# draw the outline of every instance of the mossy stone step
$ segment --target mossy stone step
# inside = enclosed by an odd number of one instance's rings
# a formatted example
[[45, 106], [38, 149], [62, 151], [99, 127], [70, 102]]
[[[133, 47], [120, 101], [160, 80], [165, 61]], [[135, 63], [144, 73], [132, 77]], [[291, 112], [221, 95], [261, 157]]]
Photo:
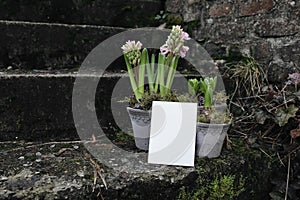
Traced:
[[[76, 72], [70, 72], [42, 73], [40, 72], [36, 73], [33, 72], [29, 73], [22, 73], [0, 74], [0, 80], [1, 84], [0, 111], [1, 124], [0, 127], [0, 140], [12, 140], [16, 139], [35, 140], [75, 139], [79, 137], [76, 132], [72, 114], [72, 95], [74, 82], [76, 78]], [[106, 91], [99, 87], [98, 92], [98, 101], [105, 101], [105, 106], [101, 103], [103, 107], [109, 106], [110, 94], [113, 86], [120, 77], [120, 75], [112, 74], [101, 79], [102, 83], [106, 83]], [[98, 114], [104, 124], [108, 124], [111, 119], [107, 114], [102, 114], [99, 110]], [[84, 79], [89, 79], [94, 77], [80, 77]]]
[[160, 11], [164, 9], [164, 1], [162, 0], [105, 0], [62, 0], [42, 0], [38, 1], [28, 0], [2, 0], [0, 3], [0, 19], [9, 20], [39, 22], [58, 23], [79, 24], [102, 25], [109, 26], [132, 27], [138, 26], [140, 27], [147, 26], [152, 26], [156, 25], [154, 18]]
[[5, 69], [10, 66], [14, 69], [21, 69], [25, 70], [36, 69], [58, 69], [67, 68], [65, 69], [79, 68], [79, 67], [89, 52], [104, 40], [127, 29], [122, 28], [103, 26], [77, 25], [59, 24], [28, 22], [6, 21], [0, 20], [0, 68]]
[[[0, 20], [0, 71], [8, 68], [25, 70], [26, 72], [34, 69], [45, 70], [74, 69], [78, 69], [85, 59], [94, 48], [99, 45], [105, 40], [108, 39], [113, 36], [122, 41], [133, 40], [132, 36], [124, 34], [119, 37], [117, 34], [125, 31], [130, 31], [131, 29], [116, 27], [88, 25], [73, 25], [53, 23], [28, 22], [22, 21], [10, 21]], [[121, 55], [121, 47], [124, 43], [121, 43], [119, 48], [120, 52], [115, 53], [119, 55], [111, 65], [112, 67], [107, 70], [116, 72], [114, 71], [126, 70], [126, 67], [123, 56]], [[194, 68], [190, 64], [182, 59], [179, 62], [178, 70], [185, 70]], [[104, 58], [111, 55], [98, 55], [99, 59], [103, 56]], [[114, 55], [114, 51], [107, 53]], [[158, 53], [158, 48], [155, 52]], [[164, 40], [161, 44], [163, 45]]]
[[[100, 198], [109, 199], [220, 199], [258, 200], [263, 199], [269, 199], [269, 192], [273, 189], [269, 179], [281, 170], [276, 159], [268, 157], [262, 151], [246, 148], [238, 139], [233, 141], [232, 150], [223, 149], [221, 156], [215, 159], [196, 159], [195, 168], [172, 166], [153, 166], [143, 161], [139, 163], [129, 162], [121, 166], [108, 167], [99, 162], [95, 166], [95, 160], [79, 141], [44, 143], [23, 143], [13, 142], [1, 143], [0, 150], [0, 199], [30, 199], [34, 198], [45, 199], [96, 199]], [[95, 168], [101, 174], [102, 180], [98, 174], [96, 184], [93, 185]], [[119, 158], [109, 157], [107, 161], [116, 162]], [[131, 168], [139, 167], [140, 171], [132, 172]], [[92, 144], [97, 145], [99, 141]]]
[[[114, 122], [115, 117], [111, 110], [117, 111], [117, 116], [121, 116], [122, 121], [128, 122], [128, 127], [131, 127], [128, 115], [126, 109], [127, 103], [123, 103], [119, 102], [132, 95], [129, 77], [124, 73], [105, 73], [98, 82], [99, 75], [87, 74], [79, 74], [75, 71], [70, 70], [44, 71], [40, 71], [33, 70], [25, 72], [12, 71], [0, 72], [0, 141], [11, 140], [31, 140], [35, 141], [42, 140], [46, 141], [53, 140], [78, 139], [74, 124], [72, 108], [72, 94], [75, 80], [78, 79], [85, 83], [88, 81], [95, 81], [98, 86], [95, 95], [95, 107], [98, 120], [101, 125], [104, 129], [110, 129], [117, 126]], [[176, 76], [174, 82], [174, 88], [181, 88], [182, 81], [186, 81], [186, 76]], [[90, 90], [89, 86], [84, 84], [81, 91], [83, 95], [85, 90]], [[83, 106], [93, 107], [88, 101]], [[114, 106], [111, 105], [114, 101]]]

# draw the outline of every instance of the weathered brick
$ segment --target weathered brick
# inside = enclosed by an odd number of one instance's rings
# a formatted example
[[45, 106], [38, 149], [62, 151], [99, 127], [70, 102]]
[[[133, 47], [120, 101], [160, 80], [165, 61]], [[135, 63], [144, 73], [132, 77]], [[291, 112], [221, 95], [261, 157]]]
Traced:
[[185, 22], [189, 22], [201, 19], [202, 14], [203, 16], [203, 12], [205, 9], [204, 4], [196, 2], [192, 3], [194, 4], [186, 5], [186, 6], [181, 9], [183, 9], [183, 13], [182, 15]]
[[204, 44], [204, 47], [212, 58], [217, 59], [221, 57], [225, 57], [226, 55], [226, 47], [224, 46], [221, 45], [223, 44], [218, 44], [211, 41], [208, 41], [208, 42]]
[[255, 32], [261, 37], [273, 37], [288, 36], [296, 34], [299, 31], [295, 21], [291, 21], [273, 20], [262, 20], [257, 23], [255, 27]]
[[233, 6], [228, 3], [223, 3], [218, 5], [214, 5], [209, 9], [209, 13], [211, 17], [218, 17], [227, 16], [231, 14], [233, 7]]
[[247, 26], [242, 25], [244, 24], [237, 23], [231, 22], [233, 23], [228, 22], [228, 23], [224, 24], [219, 23], [214, 26], [212, 30], [213, 31], [212, 38], [213, 36], [216, 42], [229, 41], [227, 40], [234, 41], [240, 41], [241, 38], [245, 38], [247, 34], [248, 30], [247, 31]]
[[300, 66], [300, 40], [299, 40], [289, 44], [282, 46], [284, 47], [279, 48], [277, 52], [281, 57], [283, 61], [287, 62], [291, 62], [295, 64], [296, 66]]
[[274, 4], [273, 0], [249, 0], [248, 2], [244, 3], [239, 3], [239, 16], [249, 16], [254, 15], [256, 14], [265, 12], [273, 8]]
[[181, 11], [183, 5], [181, 4], [184, 3], [180, 0], [166, 0], [166, 11], [169, 12], [173, 13], [177, 13]]
[[284, 62], [284, 61], [279, 58], [274, 58], [276, 59], [269, 63], [267, 74], [269, 82], [274, 83], [286, 82], [287, 78], [289, 73], [293, 73], [294, 71], [294, 69], [293, 64]]
[[300, 26], [300, 22], [299, 18], [300, 14], [300, 3], [298, 0], [297, 2], [293, 1], [295, 3], [291, 4], [290, 2], [289, 7], [289, 18], [291, 18], [291, 19], [296, 21], [297, 23], [298, 21], [298, 26]]
[[253, 41], [252, 43], [251, 50], [253, 55], [255, 59], [260, 61], [261, 62], [267, 63], [272, 60], [273, 56], [272, 48], [270, 43], [263, 40], [259, 40], [257, 41]]

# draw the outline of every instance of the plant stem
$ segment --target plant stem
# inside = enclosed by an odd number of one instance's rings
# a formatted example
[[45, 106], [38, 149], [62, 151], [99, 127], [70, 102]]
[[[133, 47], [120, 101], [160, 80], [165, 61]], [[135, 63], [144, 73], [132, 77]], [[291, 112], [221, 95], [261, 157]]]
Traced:
[[148, 56], [148, 52], [146, 48], [144, 48], [142, 52], [141, 59], [139, 67], [139, 87], [138, 89], [140, 94], [143, 96], [144, 92], [144, 85], [145, 71], [146, 65], [149, 64]]
[[171, 87], [173, 82], [176, 70], [178, 63], [179, 58], [180, 57], [176, 56], [174, 57], [173, 58], [171, 64], [169, 68], [168, 78], [167, 79], [166, 86], [167, 92], [170, 92]]
[[137, 85], [133, 71], [130, 63], [129, 62], [129, 61], [126, 55], [124, 55], [125, 62], [127, 67], [127, 70], [129, 75], [131, 86], [133, 90], [135, 96], [138, 102], [139, 102], [142, 97], [138, 90]]
[[157, 71], [158, 71], [156, 82], [157, 85], [155, 86], [159, 87], [159, 91], [162, 96], [164, 96], [164, 89], [165, 91], [164, 84], [164, 70], [166, 58], [163, 54], [159, 54], [158, 61], [158, 67]]
[[286, 183], [285, 196], [285, 200], [289, 199], [288, 198], [288, 193], [289, 183], [290, 169], [290, 154], [288, 157], [288, 166], [287, 179]]
[[[152, 54], [151, 59], [150, 65], [148, 62], [146, 66], [148, 77], [148, 81], [150, 93], [154, 93], [155, 91], [153, 83], [154, 85], [154, 72], [155, 60], [155, 56], [156, 55]], [[147, 60], [149, 61], [148, 54], [147, 56]]]

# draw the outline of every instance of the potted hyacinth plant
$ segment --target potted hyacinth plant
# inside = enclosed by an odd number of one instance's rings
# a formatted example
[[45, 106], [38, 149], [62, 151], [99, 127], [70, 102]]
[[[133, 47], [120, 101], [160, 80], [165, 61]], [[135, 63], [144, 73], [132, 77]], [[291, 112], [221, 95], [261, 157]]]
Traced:
[[223, 92], [215, 93], [216, 84], [217, 82], [217, 77], [211, 78], [207, 77], [199, 81], [194, 79], [188, 80], [189, 87], [191, 92], [197, 96], [204, 95], [204, 99], [203, 106], [200, 106], [198, 112], [197, 132], [196, 139], [196, 155], [200, 157], [205, 157], [214, 158], [220, 155], [224, 140], [231, 122], [231, 115], [226, 108], [226, 96]]
[[199, 80], [195, 78], [191, 79], [188, 80], [188, 85], [189, 93], [193, 96], [195, 96], [198, 102], [198, 108], [201, 109], [209, 107], [212, 107], [218, 110], [225, 110], [227, 105], [226, 102], [228, 98], [223, 90], [218, 92], [215, 91], [217, 83], [217, 77], [207, 77]]
[[[154, 52], [150, 55], [146, 48], [142, 49], [142, 43], [139, 41], [127, 41], [121, 48], [123, 51], [125, 61], [132, 89], [134, 94], [129, 103], [129, 107], [127, 108], [131, 121], [136, 145], [139, 149], [148, 150], [150, 133], [151, 115], [151, 111], [152, 101], [178, 101], [175, 94], [171, 89], [178, 63], [179, 57], [184, 58], [190, 47], [184, 46], [184, 42], [190, 39], [188, 34], [182, 30], [180, 26], [173, 26], [172, 30], [165, 43], [161, 47], [158, 56]], [[145, 76], [148, 80], [146, 85], [145, 83]]]

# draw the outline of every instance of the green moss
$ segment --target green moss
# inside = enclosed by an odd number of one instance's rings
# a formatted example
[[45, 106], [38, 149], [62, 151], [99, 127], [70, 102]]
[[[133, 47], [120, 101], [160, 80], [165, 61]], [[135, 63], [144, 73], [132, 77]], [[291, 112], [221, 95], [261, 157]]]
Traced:
[[169, 15], [166, 17], [166, 22], [167, 24], [180, 25], [183, 23], [183, 18], [181, 16]]
[[114, 142], [118, 142], [123, 141], [133, 140], [134, 139], [133, 136], [132, 136], [121, 131], [116, 131], [115, 133], [115, 137]]
[[204, 109], [200, 111], [197, 118], [198, 121], [204, 123], [208, 123], [219, 124], [226, 123], [226, 124], [233, 120], [230, 112], [228, 110], [224, 111], [220, 111], [216, 109]]
[[235, 178], [235, 175], [224, 175], [214, 179], [213, 181], [208, 184], [203, 184], [208, 181], [200, 178], [198, 180], [198, 185], [199, 185], [198, 189], [191, 194], [187, 192], [184, 186], [180, 188], [180, 192], [178, 196], [178, 199], [190, 200], [202, 199], [213, 200], [231, 200], [237, 197], [244, 191], [244, 187], [245, 181], [243, 177], [241, 177], [238, 179]]
[[154, 21], [155, 21], [159, 24], [166, 24], [166, 28], [167, 28], [171, 29], [173, 25], [181, 25], [187, 33], [189, 33], [192, 37], [193, 30], [197, 29], [200, 25], [201, 24], [200, 20], [195, 20], [187, 22], [185, 22], [182, 16], [177, 14], [167, 13], [169, 12], [160, 11], [160, 13], [155, 16]]
[[230, 200], [239, 196], [244, 189], [244, 187], [245, 181], [243, 177], [240, 177], [238, 184], [234, 185], [235, 180], [235, 176], [233, 175], [225, 175], [221, 177], [219, 178], [221, 179], [216, 179], [210, 184], [211, 193], [208, 199], [226, 199]]
[[165, 95], [167, 96], [162, 96], [160, 95], [162, 94], [145, 92], [140, 102], [137, 102], [136, 98], [133, 95], [129, 100], [129, 106], [133, 108], [136, 108], [144, 110], [150, 110], [152, 106], [152, 102], [155, 101], [162, 101], [177, 102], [179, 101], [177, 96], [179, 96], [174, 92], [170, 92], [172, 93]]
[[183, 23], [183, 19], [180, 15], [176, 15], [169, 13], [166, 12], [162, 10], [163, 11], [161, 11], [152, 19], [155, 21], [160, 24], [166, 23], [167, 28], [171, 28], [173, 24], [174, 25], [182, 25]]
[[177, 196], [178, 199], [210, 199], [208, 200], [217, 199], [241, 199], [245, 200], [250, 199], [268, 199], [272, 186], [270, 182], [270, 179], [279, 167], [279, 162], [274, 153], [270, 151], [264, 150], [271, 156], [268, 156], [260, 150], [258, 150], [247, 148], [242, 140], [232, 138], [233, 144], [231, 150], [223, 149], [220, 157], [214, 159], [202, 158], [196, 158], [195, 167], [196, 168], [198, 177], [194, 184], [186, 185], [182, 185], [180, 191]]

